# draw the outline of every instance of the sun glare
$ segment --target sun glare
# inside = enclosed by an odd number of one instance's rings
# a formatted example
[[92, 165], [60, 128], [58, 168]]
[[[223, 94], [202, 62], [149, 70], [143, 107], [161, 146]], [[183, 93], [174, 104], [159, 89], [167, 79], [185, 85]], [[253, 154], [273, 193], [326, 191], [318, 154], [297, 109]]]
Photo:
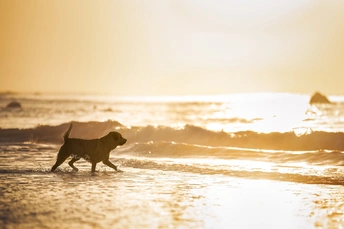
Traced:
[[[239, 130], [243, 130], [243, 124], [249, 130], [260, 132], [269, 132], [274, 131], [287, 132], [292, 131], [296, 128], [300, 128], [302, 121], [306, 119], [307, 114], [306, 112], [309, 107], [309, 105], [306, 97], [299, 95], [288, 97], [288, 94], [280, 94], [263, 93], [259, 94], [238, 94], [220, 97], [217, 99], [223, 103], [219, 108], [215, 107], [212, 115], [204, 118], [207, 120], [206, 128], [211, 130], [218, 131], [234, 132]], [[227, 122], [212, 122], [208, 120], [227, 120]], [[235, 128], [236, 124], [236, 122], [239, 129]]]

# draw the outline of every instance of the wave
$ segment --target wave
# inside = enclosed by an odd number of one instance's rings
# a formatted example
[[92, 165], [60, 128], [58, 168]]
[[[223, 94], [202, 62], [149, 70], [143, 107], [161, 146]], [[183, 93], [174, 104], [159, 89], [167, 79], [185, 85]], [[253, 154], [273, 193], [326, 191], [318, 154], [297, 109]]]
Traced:
[[217, 167], [206, 166], [202, 166], [196, 165], [192, 163], [167, 163], [151, 160], [145, 160], [141, 158], [121, 158], [121, 165], [128, 167], [136, 168], [141, 169], [150, 169], [168, 171], [195, 173], [205, 175], [220, 175], [236, 177], [250, 179], [259, 179], [274, 180], [292, 182], [307, 184], [319, 184], [340, 185], [344, 185], [344, 179], [340, 176], [327, 176], [307, 174], [289, 173], [274, 171], [267, 171], [239, 170]]
[[225, 118], [208, 118], [207, 121], [212, 122], [219, 122], [234, 123], [249, 124], [254, 123], [254, 122], [263, 120], [263, 118], [258, 118], [248, 119], [236, 117], [231, 118], [227, 118], [223, 117]]
[[151, 141], [146, 143], [135, 143], [117, 150], [115, 155], [121, 155], [138, 157], [153, 158], [210, 158], [234, 160], [243, 160], [258, 161], [278, 163], [297, 163], [304, 162], [317, 165], [329, 165], [344, 166], [344, 153], [337, 151], [285, 151], [265, 150], [249, 149], [230, 147], [214, 147], [171, 142], [155, 142]]
[[[0, 129], [0, 142], [25, 142], [48, 143], [55, 143], [57, 144], [62, 143], [62, 136], [64, 132], [69, 128], [70, 123], [64, 123], [56, 126], [44, 125], [40, 125], [34, 128], [22, 129], [15, 128], [9, 129]], [[83, 138], [87, 139], [98, 138], [119, 127], [123, 127], [123, 125], [116, 121], [110, 121], [102, 122], [93, 121], [89, 122], [73, 122], [73, 129], [70, 137], [76, 137]]]
[[[213, 147], [231, 147], [257, 149], [277, 150], [288, 151], [304, 151], [321, 150], [344, 151], [344, 132], [332, 132], [316, 131], [302, 135], [298, 135], [293, 132], [283, 132], [261, 133], [250, 131], [243, 131], [231, 133], [220, 131], [220, 132], [208, 130], [201, 127], [190, 125], [186, 125], [182, 128], [175, 128], [167, 126], [151, 126], [127, 127], [116, 121], [109, 120], [104, 122], [73, 122], [74, 126], [70, 136], [72, 137], [88, 139], [97, 138], [105, 135], [109, 132], [114, 130], [119, 132], [128, 139], [127, 144], [134, 143], [143, 143], [152, 141], [157, 142], [172, 142]], [[64, 123], [57, 126], [40, 125], [34, 128], [24, 129], [0, 129], [0, 142], [28, 142], [47, 143], [62, 144], [62, 134], [67, 130], [69, 123]]]

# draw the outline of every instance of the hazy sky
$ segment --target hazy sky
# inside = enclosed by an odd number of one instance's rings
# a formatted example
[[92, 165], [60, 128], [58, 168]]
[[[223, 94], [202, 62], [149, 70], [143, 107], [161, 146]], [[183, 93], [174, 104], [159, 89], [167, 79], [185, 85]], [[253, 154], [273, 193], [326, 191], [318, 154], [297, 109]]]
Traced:
[[0, 0], [0, 91], [59, 92], [71, 92], [110, 93], [125, 95], [222, 94], [242, 92], [290, 92], [311, 93], [318, 90], [328, 94], [344, 93], [344, 1], [338, 0], [272, 0], [268, 1], [222, 0], [96, 0]]

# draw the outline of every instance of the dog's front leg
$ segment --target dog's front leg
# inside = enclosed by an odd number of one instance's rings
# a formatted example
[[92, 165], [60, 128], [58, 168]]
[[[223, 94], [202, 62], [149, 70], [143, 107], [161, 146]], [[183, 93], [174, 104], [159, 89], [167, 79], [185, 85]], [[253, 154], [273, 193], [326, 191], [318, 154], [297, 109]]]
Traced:
[[97, 162], [96, 164], [96, 162], [92, 162], [92, 167], [91, 171], [94, 172], [95, 172]]
[[114, 169], [118, 172], [121, 172], [121, 170], [118, 170], [116, 166], [113, 164], [107, 159], [103, 161], [104, 164]]

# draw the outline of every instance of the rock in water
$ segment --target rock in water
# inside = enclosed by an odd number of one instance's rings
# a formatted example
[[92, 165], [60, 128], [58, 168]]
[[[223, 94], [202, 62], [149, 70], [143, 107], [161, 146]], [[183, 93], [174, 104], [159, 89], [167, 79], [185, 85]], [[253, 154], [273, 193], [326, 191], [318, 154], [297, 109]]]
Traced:
[[19, 102], [13, 101], [11, 102], [9, 104], [8, 103], [6, 107], [7, 109], [14, 108], [22, 108], [21, 104]]
[[329, 104], [331, 103], [329, 99], [324, 95], [318, 92], [316, 92], [316, 94], [315, 92], [311, 98], [309, 103], [312, 104]]

